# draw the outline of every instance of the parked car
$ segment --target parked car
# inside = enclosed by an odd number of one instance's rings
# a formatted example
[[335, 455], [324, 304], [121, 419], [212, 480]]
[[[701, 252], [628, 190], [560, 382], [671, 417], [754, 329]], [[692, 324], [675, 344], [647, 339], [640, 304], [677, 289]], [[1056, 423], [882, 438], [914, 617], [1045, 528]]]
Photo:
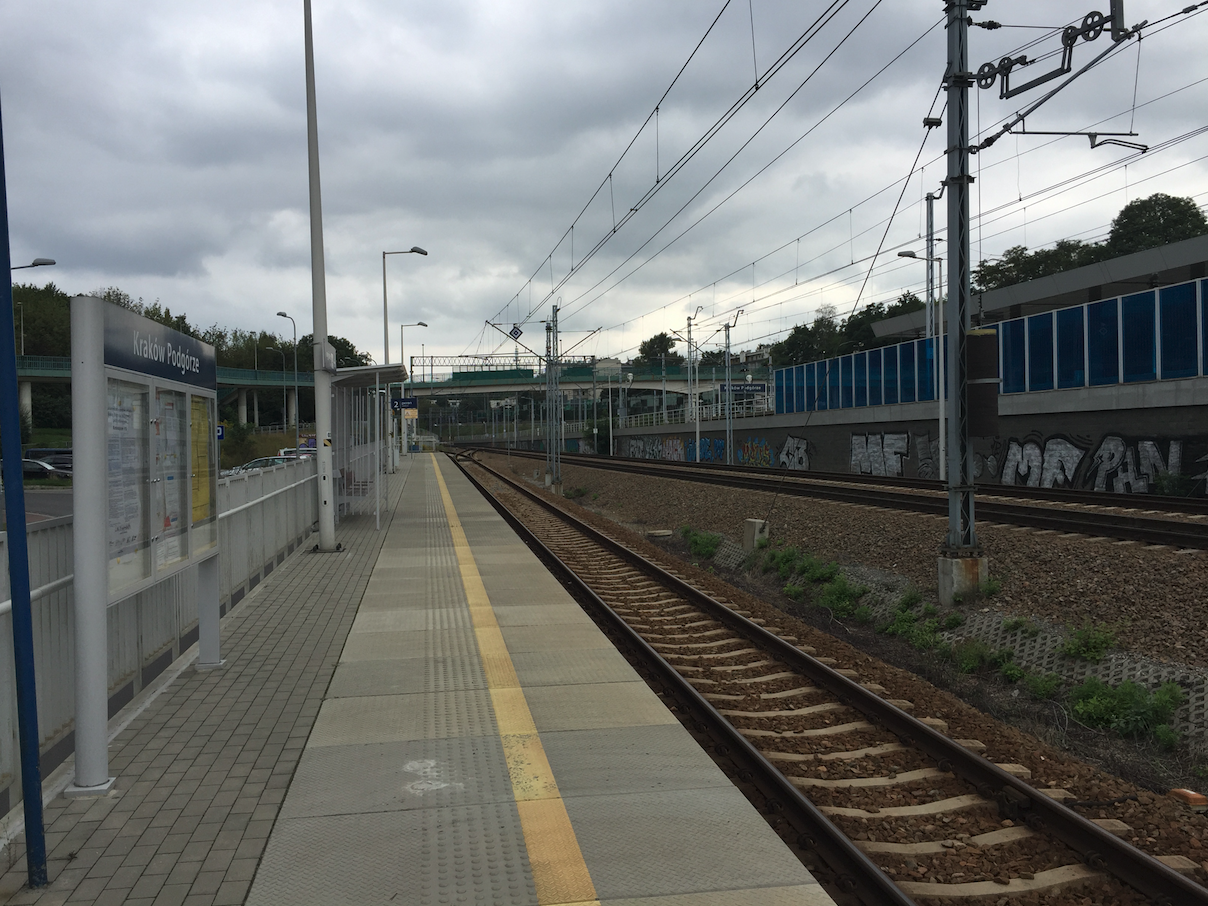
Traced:
[[23, 479], [27, 480], [34, 479], [57, 479], [70, 480], [72, 476], [71, 470], [62, 470], [44, 461], [32, 459], [22, 459], [22, 465]]
[[282, 464], [291, 461], [295, 457], [277, 455], [276, 456], [260, 457], [233, 469], [231, 473], [237, 473], [267, 468]]

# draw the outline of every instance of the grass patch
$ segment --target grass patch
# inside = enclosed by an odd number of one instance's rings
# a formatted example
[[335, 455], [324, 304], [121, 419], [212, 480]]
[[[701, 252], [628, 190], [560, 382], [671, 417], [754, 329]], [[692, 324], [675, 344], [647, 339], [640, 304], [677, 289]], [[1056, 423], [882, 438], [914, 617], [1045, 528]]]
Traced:
[[1001, 628], [1006, 632], [1021, 632], [1026, 636], [1030, 638], [1034, 638], [1040, 634], [1040, 627], [1025, 618], [1019, 617], [1013, 617], [1004, 621]]
[[945, 631], [950, 631], [955, 629], [964, 624], [965, 620], [963, 615], [954, 612], [947, 615], [943, 621], [942, 626]]
[[1002, 584], [1001, 580], [995, 577], [988, 577], [984, 583], [980, 586], [980, 592], [983, 597], [991, 597], [1001, 592], [1002, 588]]
[[907, 606], [900, 604], [891, 621], [878, 630], [883, 633], [901, 638], [913, 647], [920, 650], [929, 650], [939, 645], [939, 622], [937, 618], [922, 619]]
[[1009, 648], [995, 649], [980, 639], [965, 639], [953, 645], [950, 650], [950, 657], [959, 671], [966, 674], [982, 673], [992, 669], [997, 670], [1012, 662], [1015, 652]]
[[1106, 627], [1087, 623], [1073, 632], [1061, 648], [1066, 656], [1076, 659], [1096, 663], [1101, 661], [1109, 648], [1115, 647], [1116, 641], [1115, 633]]
[[72, 479], [40, 478], [42, 479], [27, 479], [23, 481], [23, 486], [33, 488], [72, 488]]
[[586, 496], [588, 492], [586, 488], [578, 487], [572, 487], [564, 492], [564, 497], [572, 500], [581, 498]]
[[823, 587], [822, 591], [815, 602], [817, 606], [829, 609], [836, 618], [845, 618], [853, 616], [857, 608], [857, 601], [868, 592], [865, 586], [853, 586], [844, 575], [838, 575]]
[[1142, 685], [1128, 680], [1115, 687], [1093, 677], [1070, 691], [1071, 710], [1078, 720], [1088, 726], [1109, 729], [1126, 738], [1136, 738], [1154, 735], [1159, 727], [1165, 727], [1164, 739], [1173, 739], [1177, 745], [1177, 735], [1169, 725], [1170, 719], [1185, 700], [1182, 688], [1170, 681], [1152, 692]]
[[1024, 682], [1029, 693], [1033, 698], [1041, 701], [1055, 699], [1061, 687], [1061, 678], [1056, 674], [1051, 673], [1042, 676], [1031, 674], [1026, 676]]
[[862, 605], [857, 607], [853, 615], [854, 620], [860, 625], [868, 625], [872, 623], [874, 616], [872, 609], [867, 605]]
[[1023, 678], [1027, 674], [1025, 669], [1012, 661], [1001, 666], [999, 672], [1002, 677], [1006, 682], [1014, 684]]
[[899, 602], [899, 609], [904, 609], [908, 610], [913, 608], [923, 600], [920, 592], [915, 587], [910, 587], [904, 593]]
[[685, 525], [680, 529], [681, 535], [687, 540], [691, 554], [702, 559], [711, 559], [715, 554], [722, 540], [722, 535], [695, 531], [689, 526]]
[[793, 578], [798, 578], [808, 583], [832, 582], [839, 574], [839, 569], [836, 563], [820, 560], [807, 552], [803, 552], [794, 547], [772, 549], [764, 547], [759, 549], [764, 551], [759, 564], [763, 573], [775, 571], [783, 581], [790, 582]]

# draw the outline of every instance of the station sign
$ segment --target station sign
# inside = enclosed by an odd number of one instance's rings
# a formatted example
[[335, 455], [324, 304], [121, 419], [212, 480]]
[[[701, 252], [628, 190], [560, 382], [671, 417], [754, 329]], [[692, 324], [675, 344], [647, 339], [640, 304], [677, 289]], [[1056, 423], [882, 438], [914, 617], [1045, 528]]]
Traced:
[[766, 382], [754, 382], [750, 383], [742, 382], [732, 382], [730, 385], [724, 382], [720, 384], [719, 391], [721, 393], [731, 392], [730, 387], [734, 395], [749, 394], [766, 394], [768, 391], [768, 386]]
[[418, 398], [412, 397], [404, 397], [400, 398], [391, 398], [391, 411], [397, 411], [412, 409], [418, 409]]

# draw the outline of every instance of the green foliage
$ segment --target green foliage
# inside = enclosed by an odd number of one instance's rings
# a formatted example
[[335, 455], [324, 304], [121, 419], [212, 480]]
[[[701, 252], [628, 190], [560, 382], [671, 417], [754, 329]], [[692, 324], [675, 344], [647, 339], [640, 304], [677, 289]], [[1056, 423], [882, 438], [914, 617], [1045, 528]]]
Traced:
[[783, 586], [783, 593], [791, 599], [795, 601], [801, 601], [805, 595], [806, 589], [802, 586], [790, 583]]
[[938, 632], [939, 628], [938, 620], [934, 618], [922, 620], [905, 604], [905, 598], [896, 611], [891, 621], [879, 630], [885, 634], [899, 637], [917, 649], [926, 650], [936, 647], [939, 642]]
[[1152, 735], [1161, 748], [1168, 751], [1172, 751], [1177, 748], [1180, 741], [1180, 737], [1177, 731], [1164, 723], [1154, 728]]
[[781, 579], [787, 582], [796, 575], [810, 583], [828, 582], [838, 575], [839, 570], [836, 564], [819, 560], [810, 554], [802, 552], [793, 547], [774, 549], [764, 546], [758, 549], [765, 551], [760, 567], [764, 573], [776, 571]]
[[1074, 631], [1062, 647], [1063, 653], [1069, 657], [1094, 663], [1101, 661], [1108, 650], [1116, 644], [1115, 634], [1108, 627], [1088, 624]]
[[852, 616], [855, 612], [858, 600], [867, 593], [867, 588], [863, 586], [853, 586], [844, 575], [838, 575], [825, 585], [815, 603], [819, 606], [831, 610], [835, 617], [844, 618]]
[[1154, 493], [1165, 496], [1182, 497], [1191, 497], [1197, 483], [1194, 477], [1181, 474], [1174, 474], [1167, 471], [1161, 471], [1155, 477], [1153, 483]]
[[1073, 713], [1081, 722], [1089, 726], [1110, 729], [1127, 738], [1135, 738], [1151, 734], [1158, 726], [1167, 725], [1176, 710], [1185, 700], [1182, 690], [1176, 683], [1166, 683], [1152, 693], [1142, 685], [1128, 680], [1115, 687], [1092, 677], [1070, 692], [1070, 702]]
[[1113, 221], [1108, 241], [1098, 244], [1086, 244], [1076, 240], [1059, 240], [1053, 248], [1029, 252], [1025, 246], [1009, 247], [995, 263], [984, 261], [973, 272], [974, 292], [986, 291], [1035, 279], [1119, 256], [1141, 251], [1208, 233], [1208, 220], [1194, 200], [1157, 193], [1146, 198], [1133, 201], [1124, 207]]
[[1061, 678], [1056, 674], [1051, 673], [1043, 676], [1035, 675], [1028, 675], [1025, 679], [1025, 685], [1032, 697], [1038, 700], [1050, 700], [1056, 697], [1061, 687]]
[[27, 446], [32, 442], [33, 428], [32, 414], [23, 408], [19, 408], [20, 439], [21, 445]]
[[922, 601], [922, 595], [916, 588], [910, 587], [904, 593], [899, 602], [899, 609], [911, 609]]
[[640, 343], [638, 356], [633, 359], [633, 364], [651, 366], [660, 365], [664, 360], [669, 365], [683, 364], [683, 356], [672, 351], [677, 342], [675, 338], [666, 332], [662, 332]]
[[1005, 681], [1012, 684], [1017, 682], [1025, 676], [1026, 672], [1023, 667], [1013, 662], [1009, 662], [1002, 665], [999, 672]]
[[1021, 632], [1026, 636], [1030, 638], [1035, 638], [1040, 633], [1040, 627], [1025, 618], [1019, 617], [1014, 617], [1003, 620], [1002, 629], [1006, 632]]
[[950, 613], [945, 618], [942, 623], [943, 630], [950, 631], [956, 629], [965, 622], [965, 618], [961, 614], [955, 613]]
[[688, 541], [689, 549], [693, 556], [703, 559], [711, 559], [715, 554], [722, 540], [722, 535], [694, 531], [690, 526], [685, 525], [681, 529], [681, 535]]
[[988, 577], [979, 590], [982, 596], [989, 597], [996, 595], [1001, 591], [1002, 585], [1001, 580], [995, 577]]
[[953, 661], [960, 672], [968, 674], [983, 672], [988, 669], [1000, 669], [1011, 662], [1014, 656], [1013, 649], [995, 649], [980, 639], [965, 639], [953, 645], [950, 653]]
[[876, 338], [871, 325], [884, 319], [924, 309], [924, 303], [912, 293], [906, 292], [894, 303], [888, 306], [874, 302], [841, 321], [834, 306], [824, 305], [820, 307], [812, 324], [795, 326], [789, 336], [771, 347], [771, 363], [774, 368], [803, 363], [897, 342], [897, 338]]
[[853, 614], [854, 620], [860, 625], [868, 625], [873, 621], [874, 617], [872, 609], [867, 605], [862, 605], [857, 607]]
[[922, 614], [926, 617], [932, 617], [938, 615], [938, 610], [934, 604], [928, 603], [923, 607]]
[[588, 492], [586, 488], [578, 487], [573, 487], [563, 492], [565, 497], [572, 500], [581, 498], [587, 495]]
[[254, 424], [233, 422], [225, 426], [225, 438], [220, 444], [224, 467], [241, 464], [253, 458], [254, 446]]

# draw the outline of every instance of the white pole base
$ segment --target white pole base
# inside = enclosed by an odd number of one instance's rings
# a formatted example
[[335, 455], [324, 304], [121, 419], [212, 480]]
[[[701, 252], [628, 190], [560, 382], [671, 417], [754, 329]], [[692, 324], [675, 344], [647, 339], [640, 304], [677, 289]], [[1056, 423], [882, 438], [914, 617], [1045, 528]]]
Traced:
[[110, 777], [105, 783], [97, 786], [84, 787], [71, 784], [63, 792], [64, 798], [75, 799], [106, 798], [114, 791], [116, 777]]

